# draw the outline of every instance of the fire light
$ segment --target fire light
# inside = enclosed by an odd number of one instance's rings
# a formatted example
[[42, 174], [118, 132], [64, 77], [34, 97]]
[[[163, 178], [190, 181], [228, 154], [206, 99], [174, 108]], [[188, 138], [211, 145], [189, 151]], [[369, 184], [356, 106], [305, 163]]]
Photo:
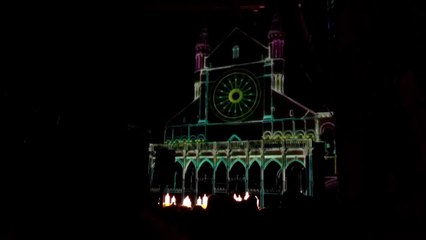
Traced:
[[192, 204], [190, 199], [189, 196], [186, 196], [183, 201], [182, 206], [184, 206], [190, 208], [192, 207]]
[[163, 205], [165, 207], [172, 205], [170, 203], [170, 196], [168, 192], [165, 196], [165, 199]]
[[234, 193], [233, 197], [235, 201], [240, 202], [242, 201], [242, 198], [239, 194], [238, 196]]
[[196, 204], [197, 206], [201, 206], [202, 204], [202, 202], [201, 197], [198, 197]]
[[205, 193], [202, 199], [202, 205], [201, 205], [203, 209], [206, 209], [207, 207], [208, 202], [208, 198]]
[[249, 197], [249, 192], [246, 192], [244, 198], [244, 200], [247, 200]]
[[[249, 192], [246, 192], [244, 196], [244, 198], [242, 198], [239, 194], [238, 196], [234, 193], [233, 197], [235, 201], [240, 202], [243, 200], [246, 200], [244, 201], [248, 200], [248, 199], [250, 196]], [[260, 210], [260, 205], [259, 207], [260, 202], [259, 198], [255, 195], [254, 195], [256, 199], [257, 208]]]

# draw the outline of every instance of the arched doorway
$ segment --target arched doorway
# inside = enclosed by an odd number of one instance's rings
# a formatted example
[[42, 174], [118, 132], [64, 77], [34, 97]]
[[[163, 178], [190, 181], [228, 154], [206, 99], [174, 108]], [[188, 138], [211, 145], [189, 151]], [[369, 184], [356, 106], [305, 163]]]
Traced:
[[233, 165], [230, 171], [229, 178], [230, 176], [229, 189], [229, 193], [232, 194], [236, 193], [238, 195], [239, 193], [242, 197], [243, 196], [245, 192], [245, 168], [242, 163], [238, 161]]
[[224, 161], [220, 162], [216, 170], [215, 175], [215, 192], [218, 193], [225, 193], [227, 189], [227, 171]]
[[258, 162], [256, 161], [250, 166], [249, 173], [249, 178], [248, 187], [250, 192], [253, 192], [258, 193], [260, 190], [260, 166]]
[[174, 190], [181, 189], [182, 189], [182, 175], [183, 169], [180, 163], [179, 162], [175, 162], [174, 165], [174, 171], [173, 186], [170, 187]]
[[190, 162], [186, 170], [185, 175], [185, 189], [186, 195], [188, 194], [192, 194], [195, 190], [195, 167], [193, 162]]
[[212, 182], [213, 170], [212, 166], [208, 161], [204, 161], [201, 166], [198, 172], [198, 194], [201, 195], [205, 194], [209, 196], [212, 192]]
[[292, 161], [287, 167], [285, 171], [286, 173], [286, 181], [287, 189], [286, 191], [294, 192], [305, 193], [307, 189], [307, 183], [306, 170], [304, 166], [299, 162], [297, 161]]

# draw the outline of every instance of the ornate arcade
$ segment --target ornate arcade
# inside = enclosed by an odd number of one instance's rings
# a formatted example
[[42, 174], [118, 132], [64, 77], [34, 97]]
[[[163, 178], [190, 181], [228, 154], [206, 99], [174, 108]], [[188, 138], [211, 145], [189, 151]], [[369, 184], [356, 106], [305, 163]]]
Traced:
[[[181, 201], [188, 195], [194, 200], [205, 194], [223, 194], [228, 195], [247, 192], [259, 197], [261, 207], [274, 205], [289, 186], [296, 186], [301, 193], [314, 197], [324, 186], [324, 177], [336, 175], [336, 165], [333, 112], [317, 112], [303, 105], [287, 95], [285, 90], [284, 57], [284, 34], [280, 27], [279, 18], [275, 14], [268, 35], [269, 45], [264, 45], [237, 27], [214, 49], [209, 46], [207, 30], [203, 28], [195, 48], [194, 100], [171, 119], [165, 127], [163, 143], [152, 143], [149, 147], [150, 153], [148, 171], [150, 178], [151, 192], [161, 194], [166, 191], [180, 196]], [[168, 159], [159, 153], [166, 150], [173, 153]], [[168, 181], [163, 181], [166, 172]]]

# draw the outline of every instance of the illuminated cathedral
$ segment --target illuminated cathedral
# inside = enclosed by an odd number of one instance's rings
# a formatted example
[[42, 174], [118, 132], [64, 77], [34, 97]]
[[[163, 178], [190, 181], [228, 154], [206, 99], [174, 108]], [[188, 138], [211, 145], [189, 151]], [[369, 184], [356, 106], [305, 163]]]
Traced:
[[332, 111], [319, 112], [306, 106], [287, 94], [286, 83], [298, 79], [286, 79], [284, 46], [285, 39], [278, 15], [274, 15], [265, 44], [253, 38], [242, 29], [236, 27], [215, 47], [210, 45], [206, 28], [202, 29], [195, 47], [194, 96], [192, 101], [167, 122], [164, 131], [164, 142], [149, 144], [149, 160], [148, 171], [151, 193], [160, 196], [167, 192], [176, 196], [178, 202], [189, 196], [194, 202], [202, 195], [228, 195], [249, 193], [259, 198], [261, 207], [275, 206], [279, 201], [290, 185], [306, 196], [320, 196], [326, 187], [327, 180], [336, 177], [335, 129]]

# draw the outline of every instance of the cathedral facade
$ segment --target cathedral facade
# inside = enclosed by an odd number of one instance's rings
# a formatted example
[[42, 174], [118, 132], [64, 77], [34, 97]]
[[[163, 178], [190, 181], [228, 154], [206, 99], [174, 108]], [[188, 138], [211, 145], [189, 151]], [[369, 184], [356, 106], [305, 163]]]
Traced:
[[194, 203], [199, 196], [217, 194], [228, 195], [249, 193], [258, 197], [261, 207], [276, 205], [282, 195], [291, 187], [308, 196], [318, 196], [325, 189], [327, 177], [336, 177], [335, 130], [333, 112], [318, 112], [304, 105], [286, 94], [286, 82], [284, 50], [285, 38], [276, 14], [267, 35], [268, 43], [264, 44], [250, 36], [240, 28], [234, 28], [214, 49], [209, 43], [207, 29], [202, 29], [195, 47], [194, 100], [167, 122], [164, 132], [164, 142], [150, 144], [148, 172], [151, 192], [160, 196], [166, 192], [174, 195], [180, 202], [188, 195]]

